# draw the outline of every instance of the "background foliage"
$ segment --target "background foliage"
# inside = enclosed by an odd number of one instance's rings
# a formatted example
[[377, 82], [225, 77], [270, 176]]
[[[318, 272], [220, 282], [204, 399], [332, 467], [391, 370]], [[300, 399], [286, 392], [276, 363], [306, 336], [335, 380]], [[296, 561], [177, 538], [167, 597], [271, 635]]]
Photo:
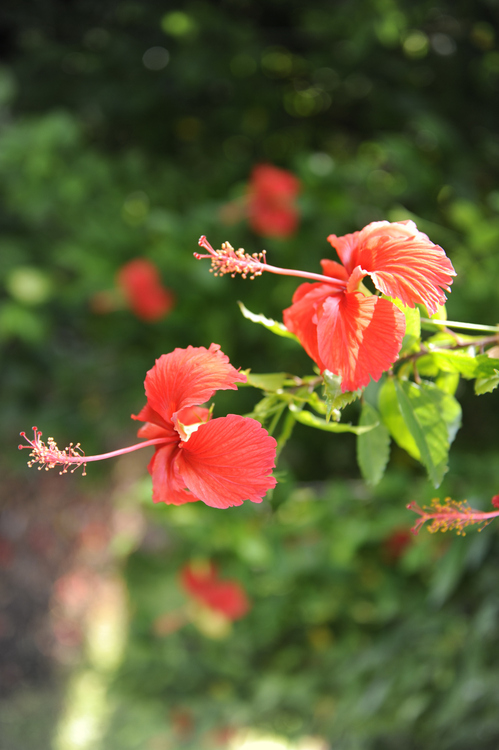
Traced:
[[[296, 285], [291, 279], [216, 279], [192, 255], [200, 234], [254, 251], [266, 248], [270, 263], [314, 271], [330, 250], [325, 236], [357, 230], [371, 220], [410, 218], [449, 254], [458, 273], [448, 305], [450, 319], [493, 324], [499, 320], [499, 257], [498, 2], [409, 2], [390, 0], [225, 2], [48, 2], [39, 5], [5, 0], [2, 10], [2, 66], [0, 70], [0, 328], [3, 467], [24, 472], [24, 456], [13, 453], [18, 431], [36, 423], [62, 441], [81, 440], [87, 453], [117, 448], [136, 432], [128, 417], [143, 405], [143, 377], [157, 356], [178, 346], [219, 344], [236, 367], [310, 374], [310, 360], [292, 341], [277, 339], [239, 315], [236, 300], [278, 320]], [[146, 508], [153, 527], [161, 528], [163, 542], [153, 551], [146, 543], [129, 558], [126, 570], [133, 616], [122, 676], [116, 683], [117, 712], [102, 746], [126, 748], [122, 722], [134, 725], [129, 747], [143, 747], [156, 735], [174, 737], [174, 746], [198, 747], [202, 731], [229, 723], [267, 726], [285, 735], [320, 733], [337, 748], [498, 746], [495, 648], [497, 535], [494, 527], [465, 539], [420, 537], [398, 557], [385, 550], [393, 530], [412, 524], [405, 503], [430, 499], [419, 467], [395, 447], [387, 476], [375, 494], [359, 484], [352, 436], [328, 436], [299, 424], [279, 466], [287, 475], [269, 504], [219, 513], [206, 508]], [[216, 559], [225, 573], [241, 578], [255, 604], [227, 641], [215, 641], [189, 627], [162, 640], [152, 635], [152, 622], [167, 606], [178, 567], [193, 554]], [[497, 392], [476, 398], [464, 383], [458, 395], [463, 405], [463, 427], [451, 451], [451, 471], [442, 490], [484, 506], [497, 490]], [[243, 217], [234, 222], [227, 204], [242, 205], [251, 168], [264, 161], [292, 171], [301, 181], [299, 230], [288, 240], [256, 237]], [[153, 260], [176, 298], [176, 308], [162, 321], [145, 324], [125, 309], [97, 313], [94, 295], [114, 289], [119, 268], [135, 256]], [[217, 396], [217, 414], [249, 411], [256, 400], [250, 388]], [[189, 712], [190, 729], [180, 736], [164, 704]], [[92, 468], [93, 481], [110, 481], [106, 468]]]

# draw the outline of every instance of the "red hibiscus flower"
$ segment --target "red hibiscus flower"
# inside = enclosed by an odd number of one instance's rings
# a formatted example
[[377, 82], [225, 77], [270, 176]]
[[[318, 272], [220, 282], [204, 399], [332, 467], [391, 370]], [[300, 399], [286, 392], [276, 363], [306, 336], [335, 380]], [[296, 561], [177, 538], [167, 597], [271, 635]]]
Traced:
[[285, 238], [293, 234], [297, 228], [299, 216], [295, 201], [300, 188], [300, 184], [297, 178], [291, 173], [268, 164], [261, 164], [254, 167], [250, 177], [248, 201], [249, 221], [251, 228], [259, 235]]
[[244, 590], [238, 582], [233, 580], [219, 580], [216, 568], [211, 562], [205, 565], [186, 565], [181, 572], [181, 584], [187, 593], [211, 609], [221, 613], [229, 620], [236, 620], [246, 615], [250, 607], [249, 601]]
[[117, 281], [124, 294], [131, 309], [138, 318], [149, 322], [161, 319], [171, 310], [174, 304], [173, 294], [167, 289], [163, 287], [158, 269], [152, 262], [146, 259], [135, 259], [122, 266], [117, 275]]
[[331, 278], [331, 282], [305, 283], [299, 286], [293, 297], [293, 304], [283, 312], [285, 326], [297, 336], [307, 352], [323, 372], [326, 369], [342, 377], [342, 391], [352, 391], [369, 383], [370, 378], [376, 381], [394, 362], [400, 350], [405, 330], [405, 318], [403, 312], [389, 300], [371, 295], [360, 283], [368, 275], [377, 289], [385, 295], [398, 299], [405, 305], [412, 307], [421, 302], [432, 315], [446, 298], [443, 290], [449, 290], [455, 272], [443, 249], [432, 243], [426, 235], [420, 232], [412, 221], [394, 222], [381, 221], [371, 223], [359, 232], [339, 237], [330, 234], [328, 241], [337, 251], [342, 264], [327, 259], [321, 261], [324, 275]]
[[212, 507], [223, 508], [239, 505], [246, 499], [259, 503], [267, 491], [277, 483], [271, 475], [275, 462], [276, 442], [256, 420], [231, 414], [223, 418], [210, 419], [210, 411], [197, 405], [210, 399], [216, 390], [237, 389], [236, 382], [246, 382], [246, 376], [235, 369], [216, 343], [209, 348], [189, 346], [161, 356], [146, 376], [145, 386], [147, 405], [133, 418], [147, 423], [138, 430], [138, 436], [150, 440], [160, 439], [148, 468], [153, 480], [153, 501], [176, 505], [199, 500]]

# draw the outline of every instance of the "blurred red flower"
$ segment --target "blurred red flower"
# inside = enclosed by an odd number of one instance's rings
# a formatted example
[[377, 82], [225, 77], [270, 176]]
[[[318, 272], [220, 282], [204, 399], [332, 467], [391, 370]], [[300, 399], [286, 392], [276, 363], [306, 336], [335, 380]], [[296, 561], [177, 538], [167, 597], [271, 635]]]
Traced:
[[259, 235], [285, 238], [293, 234], [296, 230], [299, 218], [299, 214], [295, 201], [300, 189], [299, 180], [291, 173], [268, 164], [261, 164], [254, 167], [251, 174], [248, 190], [248, 210], [250, 227]]
[[414, 536], [408, 529], [402, 528], [393, 530], [391, 534], [383, 541], [383, 549], [386, 557], [389, 562], [394, 562], [402, 556], [406, 548], [413, 542]]
[[219, 580], [217, 571], [212, 562], [198, 565], [190, 564], [183, 567], [180, 577], [182, 586], [187, 593], [207, 606], [211, 609], [221, 613], [230, 620], [237, 620], [246, 615], [250, 607], [249, 601], [242, 586], [236, 580]]
[[245, 499], [259, 503], [267, 491], [277, 483], [271, 474], [275, 464], [276, 442], [256, 420], [231, 414], [224, 417], [211, 420], [210, 410], [195, 405], [209, 400], [216, 390], [237, 389], [236, 383], [246, 381], [246, 375], [237, 371], [217, 344], [211, 344], [209, 349], [189, 346], [161, 356], [146, 376], [145, 386], [147, 405], [133, 418], [147, 423], [138, 430], [138, 436], [147, 440], [163, 439], [156, 449], [148, 468], [153, 480], [153, 501], [177, 505], [200, 500], [210, 506], [220, 508], [241, 505]]
[[162, 285], [159, 272], [155, 265], [147, 259], [137, 258], [123, 265], [117, 274], [117, 283], [122, 290], [131, 309], [138, 318], [149, 322], [161, 319], [171, 310], [174, 304], [174, 298], [172, 293]]
[[455, 272], [443, 249], [431, 242], [412, 221], [394, 222], [381, 221], [371, 223], [359, 232], [339, 237], [330, 234], [328, 241], [337, 251], [343, 264], [327, 259], [321, 261], [324, 275], [331, 278], [331, 282], [305, 283], [299, 286], [293, 297], [293, 304], [283, 312], [285, 326], [297, 336], [307, 352], [320, 368], [342, 376], [342, 391], [353, 391], [368, 384], [371, 378], [376, 381], [394, 363], [400, 350], [405, 330], [405, 317], [403, 312], [388, 299], [371, 294], [361, 283], [365, 276], [369, 276], [377, 290], [388, 297], [392, 297], [411, 307], [418, 303], [424, 304], [429, 314], [433, 314], [446, 298], [443, 290], [449, 290]]

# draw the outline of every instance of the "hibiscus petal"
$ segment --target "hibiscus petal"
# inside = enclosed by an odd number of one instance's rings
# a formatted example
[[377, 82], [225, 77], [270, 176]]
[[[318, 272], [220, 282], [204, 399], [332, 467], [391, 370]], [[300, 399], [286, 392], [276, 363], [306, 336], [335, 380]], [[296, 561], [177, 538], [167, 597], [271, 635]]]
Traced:
[[339, 237], [334, 234], [329, 235], [327, 239], [330, 244], [335, 248], [348, 274], [349, 275], [357, 263], [352, 261], [352, 256], [356, 251], [358, 244], [358, 239], [360, 232], [356, 232]]
[[172, 442], [178, 442], [178, 435], [171, 426], [166, 429], [155, 424], [148, 422], [140, 427], [137, 433], [137, 437], [149, 440], [159, 438], [170, 438]]
[[[141, 410], [138, 415], [131, 414], [131, 418], [135, 420], [150, 423], [159, 427], [164, 430], [171, 431], [171, 424], [167, 422], [147, 403]], [[145, 435], [138, 435], [142, 437]], [[141, 431], [144, 428], [140, 428]]]
[[[417, 303], [423, 303], [431, 315], [447, 300], [444, 291], [449, 291], [455, 274], [452, 264], [441, 247], [432, 243], [424, 233], [420, 232], [412, 221], [390, 223], [383, 221], [370, 223], [356, 235], [357, 245], [350, 254], [351, 272], [355, 266], [361, 266], [364, 271], [370, 275], [376, 287], [386, 295], [400, 299], [403, 303], [412, 307]], [[345, 238], [336, 238], [337, 242]]]
[[317, 311], [325, 300], [332, 295], [340, 293], [327, 284], [315, 283], [304, 283], [298, 287], [293, 296], [293, 304], [283, 311], [283, 320], [286, 328], [297, 336], [308, 355], [314, 360], [321, 370], [325, 369], [320, 356], [317, 340]]
[[329, 276], [333, 278], [342, 280], [347, 282], [348, 278], [348, 273], [345, 267], [339, 263], [336, 262], [329, 259], [324, 259], [320, 261], [324, 275]]
[[200, 499], [187, 490], [183, 481], [179, 475], [176, 463], [179, 452], [178, 443], [172, 443], [159, 448], [155, 453], [148, 466], [148, 470], [152, 477], [153, 491], [153, 503], [163, 502], [167, 504], [179, 505], [199, 500]]
[[370, 379], [377, 381], [381, 376], [394, 362], [400, 349], [405, 330], [405, 315], [390, 301], [376, 297], [366, 297], [360, 294], [346, 293], [336, 297], [330, 297], [325, 301], [320, 314], [317, 331], [320, 356], [327, 369], [342, 377], [342, 391], [353, 391], [368, 384]]
[[187, 487], [195, 496], [211, 507], [224, 508], [241, 504], [246, 499], [259, 503], [267, 491], [275, 486], [276, 480], [270, 475], [275, 464], [276, 441], [261, 426], [256, 420], [235, 415], [230, 415], [226, 417], [218, 418], [200, 426], [187, 442], [183, 443], [176, 462], [179, 474]]
[[161, 356], [146, 376], [145, 383], [146, 396], [150, 407], [167, 422], [172, 422], [172, 415], [181, 409], [200, 404], [210, 399], [216, 390], [237, 389], [237, 382], [246, 382], [246, 375], [237, 371], [229, 362], [228, 357], [221, 352], [219, 344], [211, 344], [210, 349], [189, 346], [185, 349], [176, 348], [173, 352]]

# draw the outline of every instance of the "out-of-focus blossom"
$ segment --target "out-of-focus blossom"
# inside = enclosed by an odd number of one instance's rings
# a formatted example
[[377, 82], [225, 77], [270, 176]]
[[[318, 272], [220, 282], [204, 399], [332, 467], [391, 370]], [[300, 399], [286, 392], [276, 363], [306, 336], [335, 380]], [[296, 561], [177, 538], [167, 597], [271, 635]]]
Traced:
[[300, 182], [292, 173], [269, 164], [258, 164], [252, 171], [248, 188], [248, 215], [251, 228], [258, 234], [262, 236], [285, 238], [291, 236], [297, 229], [299, 218], [299, 213], [296, 204], [296, 199], [300, 189]]
[[137, 317], [145, 321], [151, 322], [159, 320], [168, 314], [174, 305], [173, 293], [163, 286], [159, 272], [155, 265], [147, 259], [137, 258], [123, 265], [117, 274], [117, 284], [123, 292], [130, 308]]
[[224, 615], [228, 619], [232, 621], [242, 618], [246, 615], [250, 607], [249, 601], [242, 586], [236, 580], [220, 580], [215, 566], [211, 563], [186, 565], [181, 571], [180, 578], [182, 586], [188, 594], [209, 608]]
[[406, 549], [413, 541], [413, 536], [409, 530], [403, 528], [399, 528], [392, 531], [392, 533], [383, 541], [383, 552], [388, 562], [394, 562], [400, 558], [404, 553]]

